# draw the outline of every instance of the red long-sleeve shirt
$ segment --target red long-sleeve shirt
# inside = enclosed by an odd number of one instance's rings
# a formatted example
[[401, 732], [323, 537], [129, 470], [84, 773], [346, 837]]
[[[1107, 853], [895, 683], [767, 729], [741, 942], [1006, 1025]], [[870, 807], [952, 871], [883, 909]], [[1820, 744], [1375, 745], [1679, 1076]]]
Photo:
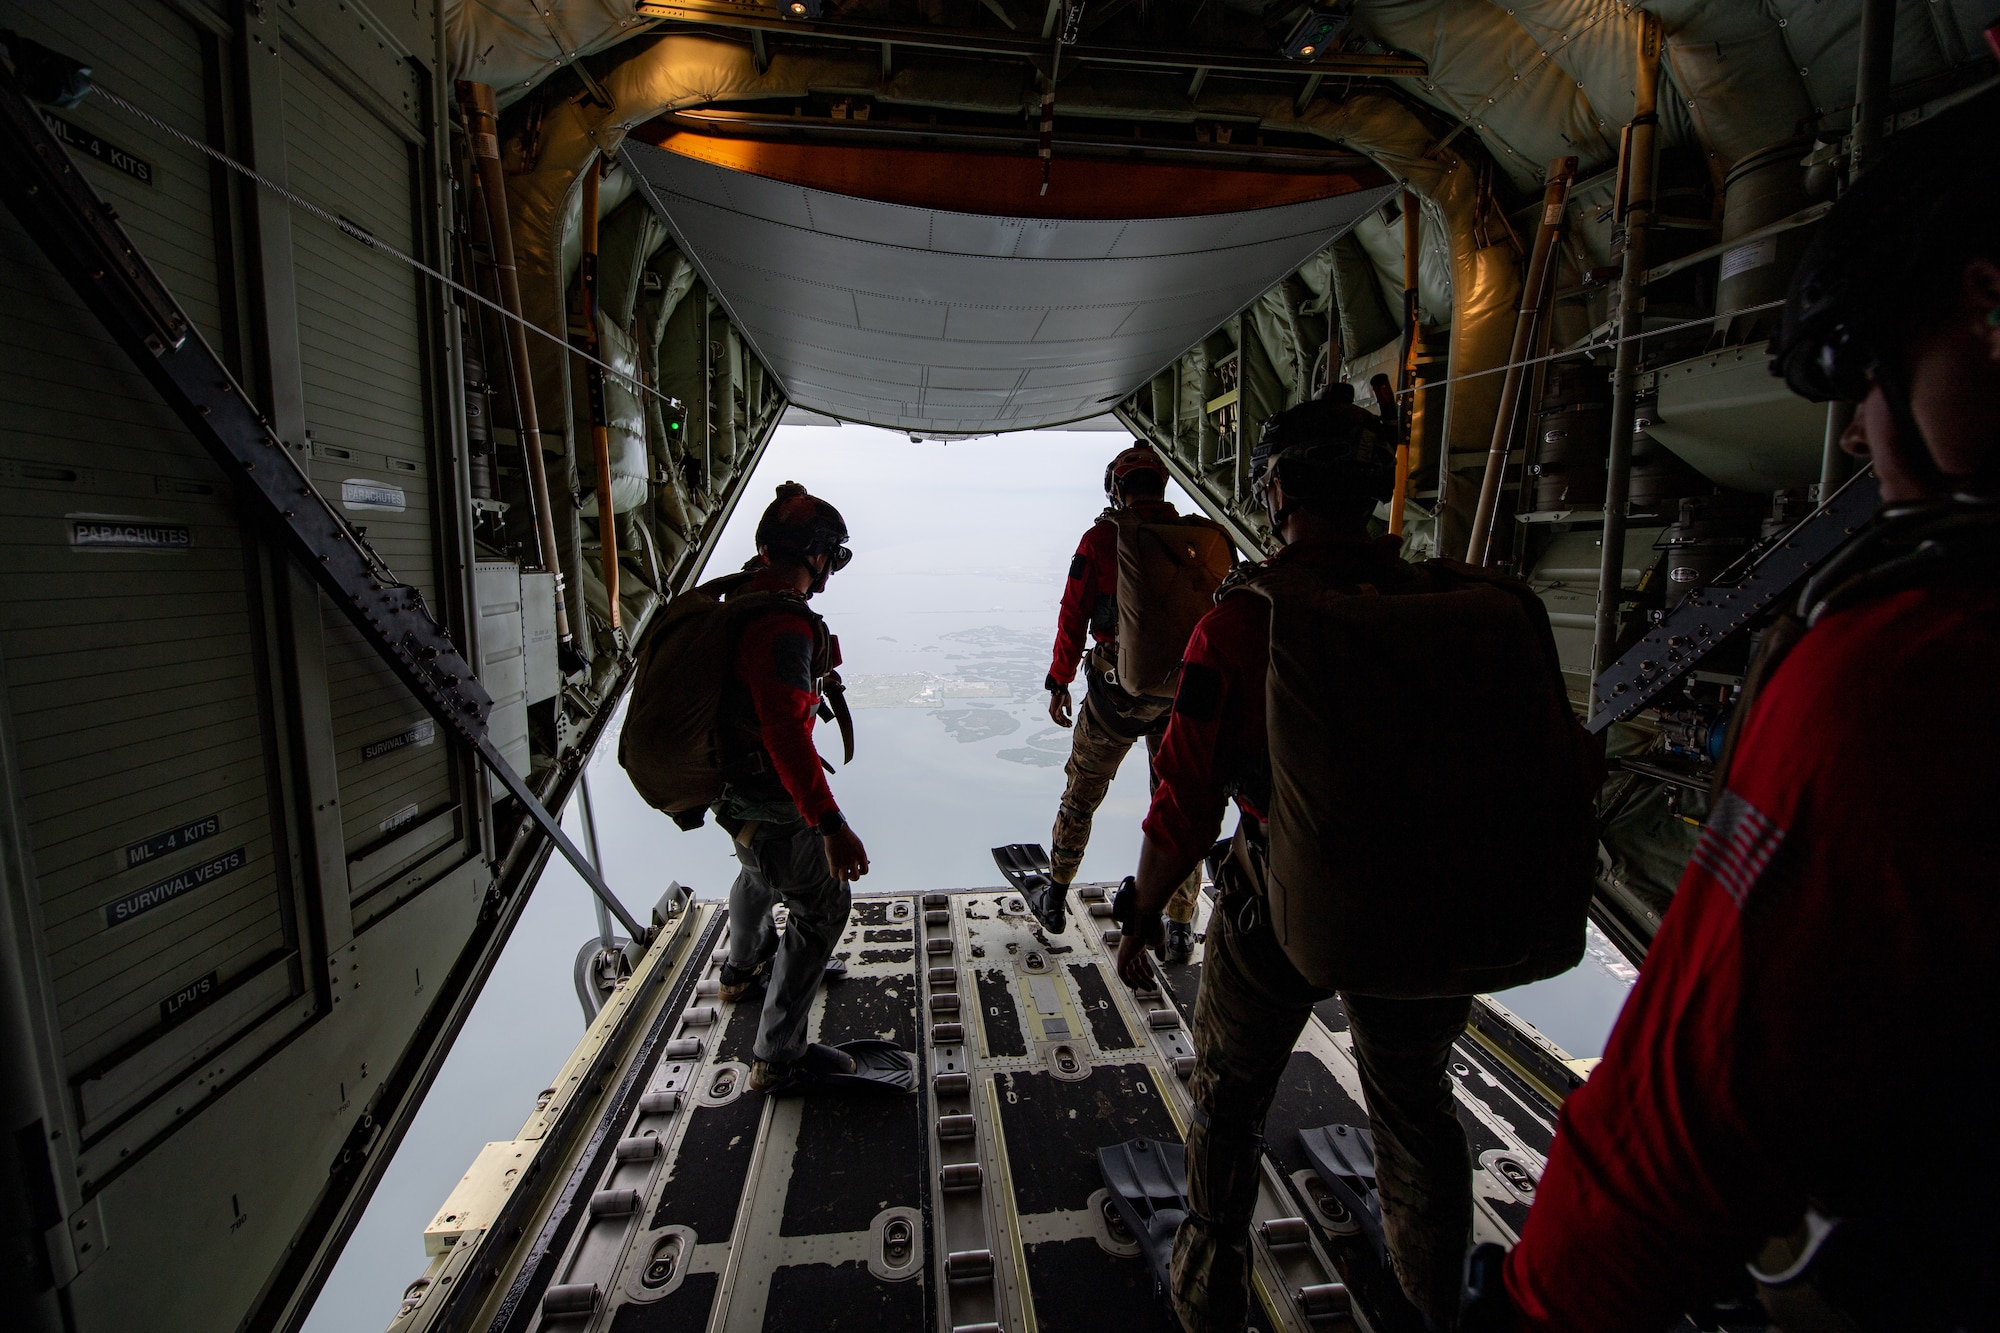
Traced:
[[[1153, 763], [1158, 782], [1142, 828], [1147, 837], [1178, 856], [1193, 859], [1205, 854], [1217, 839], [1232, 788], [1244, 819], [1265, 820], [1256, 796], [1268, 787], [1269, 753], [1265, 708], [1269, 650], [1269, 603], [1258, 595], [1227, 596], [1198, 623], [1190, 638], [1174, 708]], [[1323, 570], [1331, 583], [1373, 583], [1398, 564], [1399, 538], [1378, 540], [1315, 539], [1286, 546], [1266, 563], [1306, 563]]]
[[1727, 792], [1716, 804], [1600, 1065], [1562, 1110], [1557, 1142], [1505, 1280], [1527, 1331], [1658, 1330], [1738, 1276], [1766, 1237], [1792, 1231], [1810, 1199], [1834, 1215], [1871, 1218], [1923, 1254], [1906, 1266], [1883, 1256], [1895, 1276], [1926, 1289], [1973, 1286], [2000, 1241], [1991, 1194], [2000, 1173], [1991, 1090], [2000, 1050], [1990, 1012], [2000, 946], [2000, 589], [1963, 583], [1908, 591], [1832, 614], [1802, 640], [1765, 687], [1737, 747]]
[[[1118, 527], [1106, 513], [1085, 532], [1072, 560], [1059, 609], [1056, 639], [1048, 679], [1054, 686], [1067, 686], [1074, 681], [1088, 636], [1103, 644], [1116, 640], [1115, 600], [1118, 587]], [[1170, 522], [1179, 515], [1171, 504], [1163, 500], [1135, 502], [1127, 508], [1151, 522]]]
[[[758, 614], [744, 626], [737, 650], [737, 678], [744, 688], [755, 716], [758, 737], [783, 791], [808, 823], [816, 824], [838, 809], [812, 738], [820, 699], [813, 669], [814, 625], [802, 605], [796, 611], [788, 606]], [[760, 574], [749, 586], [760, 592], [779, 585]]]

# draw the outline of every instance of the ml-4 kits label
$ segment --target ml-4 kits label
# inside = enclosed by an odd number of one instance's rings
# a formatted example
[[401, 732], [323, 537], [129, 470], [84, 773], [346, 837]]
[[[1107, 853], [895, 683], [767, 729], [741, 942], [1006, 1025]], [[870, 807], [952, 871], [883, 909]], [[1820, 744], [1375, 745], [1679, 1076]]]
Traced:
[[134, 868], [169, 852], [178, 850], [216, 835], [220, 828], [219, 814], [211, 814], [188, 822], [175, 828], [151, 836], [124, 849], [125, 869]]
[[247, 864], [246, 849], [239, 847], [105, 905], [103, 909], [106, 927], [116, 926], [240, 868]]

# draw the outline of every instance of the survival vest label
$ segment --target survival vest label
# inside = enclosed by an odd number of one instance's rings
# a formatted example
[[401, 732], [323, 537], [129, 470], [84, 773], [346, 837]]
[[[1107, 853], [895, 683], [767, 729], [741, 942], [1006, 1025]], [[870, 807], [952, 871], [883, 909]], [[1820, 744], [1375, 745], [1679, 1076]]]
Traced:
[[68, 148], [117, 169], [143, 184], [150, 186], [154, 180], [152, 164], [51, 112], [44, 109], [41, 113], [52, 134]]
[[160, 1006], [163, 1023], [171, 1025], [189, 1016], [215, 999], [219, 992], [219, 972], [212, 970], [204, 976], [183, 986], [161, 1002]]
[[404, 748], [430, 744], [435, 735], [435, 723], [428, 720], [417, 724], [404, 732], [363, 746], [361, 758], [365, 763]]
[[220, 828], [219, 814], [211, 814], [186, 823], [176, 828], [158, 833], [125, 848], [125, 868], [130, 869], [141, 865], [166, 853], [177, 850], [216, 835]]
[[247, 863], [246, 848], [239, 847], [164, 880], [135, 891], [105, 905], [103, 909], [106, 927], [116, 926], [188, 892], [243, 867]]
[[191, 535], [188, 526], [141, 519], [91, 518], [72, 518], [71, 544], [76, 548], [183, 550], [191, 548]]

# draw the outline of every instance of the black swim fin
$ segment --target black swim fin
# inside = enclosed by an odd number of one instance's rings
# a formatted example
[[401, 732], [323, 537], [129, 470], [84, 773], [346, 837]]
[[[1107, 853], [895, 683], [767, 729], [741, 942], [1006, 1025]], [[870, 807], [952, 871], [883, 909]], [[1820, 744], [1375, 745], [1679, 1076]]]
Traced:
[[1299, 1140], [1316, 1174], [1347, 1210], [1379, 1260], [1386, 1265], [1388, 1261], [1382, 1222], [1381, 1201], [1377, 1184], [1375, 1154], [1371, 1130], [1364, 1127], [1336, 1124], [1299, 1130]]
[[1008, 883], [1018, 891], [1026, 892], [1025, 877], [1032, 875], [1046, 876], [1052, 867], [1047, 852], [1038, 844], [1012, 844], [992, 849], [992, 854], [998, 867]]
[[1055, 884], [1049, 875], [1051, 865], [1047, 854], [1039, 844], [1015, 844], [991, 849], [996, 863], [1011, 886], [1021, 894], [1032, 914], [1049, 934], [1061, 934], [1065, 931], [1066, 886]]
[[1100, 1171], [1115, 1211], [1141, 1248], [1163, 1295], [1170, 1290], [1170, 1266], [1176, 1232], [1188, 1213], [1185, 1148], [1180, 1144], [1140, 1138], [1097, 1150]]
[[[761, 1090], [770, 1095], [853, 1091], [890, 1094], [909, 1094], [915, 1091], [916, 1079], [913, 1056], [887, 1040], [863, 1039], [832, 1046], [814, 1043], [806, 1057], [785, 1069], [777, 1080]], [[850, 1072], [834, 1069], [834, 1053], [844, 1056], [854, 1065]]]

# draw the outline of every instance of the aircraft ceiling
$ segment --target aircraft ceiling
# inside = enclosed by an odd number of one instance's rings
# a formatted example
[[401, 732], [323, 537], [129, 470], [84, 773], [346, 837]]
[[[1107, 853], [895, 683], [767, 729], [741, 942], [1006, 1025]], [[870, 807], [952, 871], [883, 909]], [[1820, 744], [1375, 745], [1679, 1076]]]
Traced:
[[[1788, 137], [1813, 110], [1850, 106], [1855, 85], [1860, 0], [1653, 0], [1641, 6], [1605, 0], [1353, 0], [1356, 27], [1383, 46], [1427, 59], [1429, 74], [1384, 81], [1442, 114], [1481, 143], [1518, 186], [1532, 189], [1547, 161], [1569, 153], [1582, 156], [1585, 172], [1616, 156], [1620, 128], [1631, 115], [1635, 8], [1657, 12], [1665, 29], [1667, 67], [1661, 101], [1665, 145], [1697, 142], [1714, 161], [1718, 176], [1742, 156]], [[451, 55], [458, 76], [492, 83], [503, 103], [520, 96], [576, 56], [603, 50], [658, 27], [635, 13], [633, 0], [444, 0]], [[1899, 0], [1892, 77], [1898, 86], [1980, 55], [1983, 29], [2000, 17], [2000, 0]], [[1234, 0], [1246, 28], [1262, 28], [1263, 14], [1287, 9]], [[1127, 10], [1127, 15], [1160, 14], [1162, 25], [1191, 5], [1161, 5]], [[870, 0], [832, 6], [842, 15], [866, 13]]]

